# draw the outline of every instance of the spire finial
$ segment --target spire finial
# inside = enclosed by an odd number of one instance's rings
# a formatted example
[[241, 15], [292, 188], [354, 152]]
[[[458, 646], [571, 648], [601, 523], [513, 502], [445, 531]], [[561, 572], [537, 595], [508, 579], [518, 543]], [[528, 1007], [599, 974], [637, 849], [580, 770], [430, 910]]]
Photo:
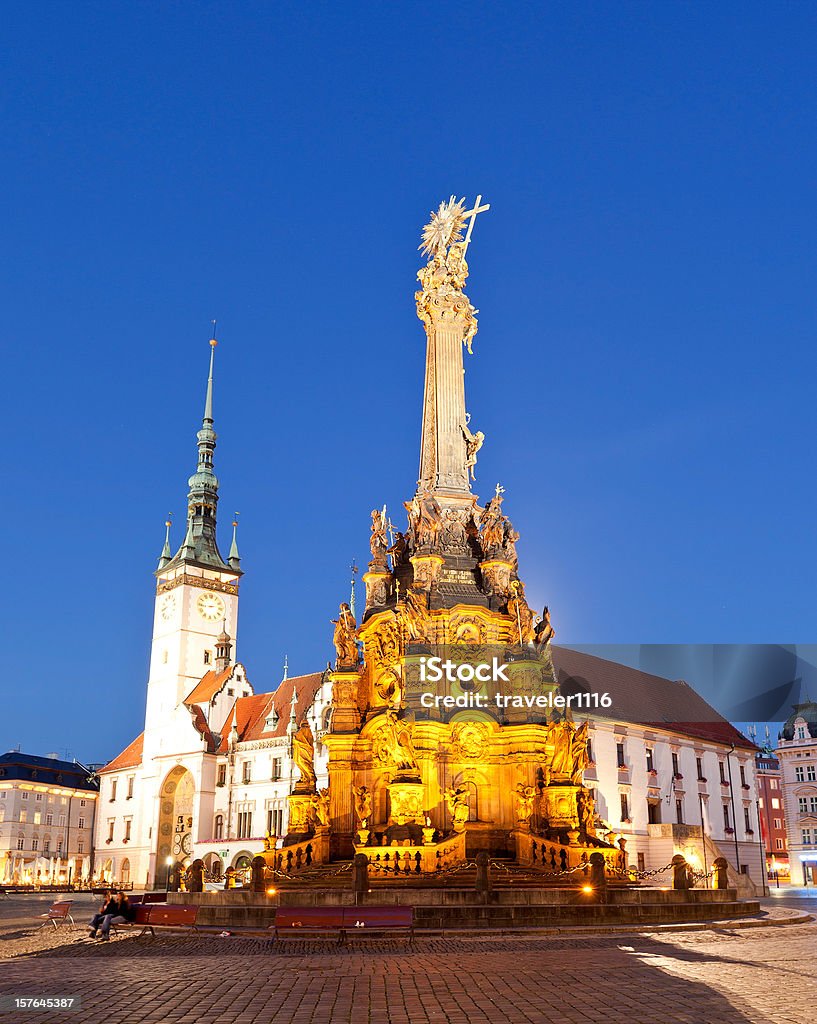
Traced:
[[208, 382], [207, 386], [204, 416], [204, 420], [212, 426], [213, 420], [212, 402], [213, 392], [213, 380], [214, 358], [215, 347], [218, 343], [215, 336], [216, 332], [216, 321], [212, 320], [213, 328], [212, 336], [209, 342], [211, 350]]
[[240, 513], [236, 511], [234, 517], [232, 524], [233, 532], [231, 545], [228, 556], [228, 563], [234, 570], [239, 570], [241, 561], [237, 544], [237, 529]]
[[172, 555], [169, 538], [169, 533], [172, 522], [172, 517], [173, 513], [169, 513], [168, 518], [165, 523], [166, 529], [166, 534], [163, 548], [159, 560], [158, 569], [160, 570], [171, 561]]
[[283, 681], [286, 681], [288, 678], [288, 656], [289, 655], [285, 654], [283, 672]]

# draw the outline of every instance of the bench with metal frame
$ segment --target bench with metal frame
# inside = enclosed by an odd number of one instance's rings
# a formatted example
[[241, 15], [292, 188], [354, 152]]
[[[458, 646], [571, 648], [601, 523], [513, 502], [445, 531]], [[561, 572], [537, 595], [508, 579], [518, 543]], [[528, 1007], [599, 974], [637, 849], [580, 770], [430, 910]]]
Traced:
[[70, 926], [73, 930], [75, 923], [70, 911], [71, 907], [74, 901], [55, 901], [50, 907], [47, 913], [39, 915], [43, 920], [41, 927], [45, 927], [50, 921], [57, 930], [59, 924], [70, 921]]

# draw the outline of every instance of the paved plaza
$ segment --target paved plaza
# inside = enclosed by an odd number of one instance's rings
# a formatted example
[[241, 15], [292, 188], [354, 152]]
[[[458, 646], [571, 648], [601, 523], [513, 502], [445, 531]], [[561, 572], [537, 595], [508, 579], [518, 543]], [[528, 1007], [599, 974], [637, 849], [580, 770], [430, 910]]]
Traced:
[[75, 940], [40, 952], [0, 960], [0, 993], [31, 995], [80, 994], [82, 1010], [72, 1015], [37, 1012], [0, 1014], [2, 1021], [103, 1021], [109, 1024], [170, 1021], [175, 1023], [250, 1024], [254, 1022], [388, 1024], [395, 1022], [450, 1022], [454, 1024], [494, 1024], [498, 1021], [624, 1024], [737, 1024], [741, 1022], [801, 1024], [812, 1021], [817, 993], [817, 923], [780, 927], [625, 935], [486, 939], [459, 938], [375, 941], [340, 948], [325, 942], [290, 940], [284, 944], [253, 938], [167, 935], [154, 939], [129, 937], [104, 944]]

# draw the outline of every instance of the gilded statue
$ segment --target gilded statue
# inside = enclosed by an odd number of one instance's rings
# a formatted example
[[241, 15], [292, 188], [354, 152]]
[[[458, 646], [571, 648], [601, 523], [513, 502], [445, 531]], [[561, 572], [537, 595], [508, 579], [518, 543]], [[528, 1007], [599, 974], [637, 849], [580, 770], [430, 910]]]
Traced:
[[330, 794], [328, 788], [323, 788], [313, 795], [311, 803], [317, 824], [321, 827], [325, 827], [329, 825], [330, 821]]
[[520, 535], [513, 527], [509, 519], [505, 518], [504, 530], [502, 548], [502, 558], [511, 565], [511, 569], [514, 573], [518, 568], [518, 556], [516, 550], [516, 543], [520, 540]]
[[475, 473], [474, 468], [477, 461], [477, 455], [484, 442], [485, 436], [483, 431], [471, 432], [466, 421], [461, 427], [465, 441], [466, 453], [465, 465], [470, 474], [471, 479], [475, 481]]
[[372, 796], [367, 786], [363, 785], [359, 787], [353, 787], [353, 792], [355, 799], [355, 813], [363, 828], [365, 828], [373, 813]]
[[419, 771], [411, 736], [411, 726], [399, 717], [394, 708], [388, 708], [385, 713], [385, 725], [381, 734], [385, 752], [389, 761], [394, 764], [398, 772], [409, 771], [414, 772]]
[[469, 815], [469, 810], [468, 791], [466, 787], [461, 785], [451, 786], [445, 793], [447, 805], [452, 818], [454, 831], [459, 832], [464, 831]]
[[574, 730], [571, 740], [571, 781], [577, 785], [581, 785], [584, 771], [587, 766], [589, 758], [587, 747], [589, 724], [586, 720], [579, 728]]
[[371, 527], [370, 546], [372, 557], [372, 564], [381, 567], [387, 567], [387, 552], [389, 547], [387, 535], [386, 510], [385, 505], [382, 510], [375, 509], [371, 513], [372, 523]]
[[552, 724], [549, 730], [548, 738], [552, 748], [550, 763], [551, 775], [557, 779], [565, 779], [572, 775], [573, 760], [572, 755], [572, 745], [573, 729], [571, 723], [564, 718]]
[[[438, 319], [449, 320], [458, 319], [463, 327], [462, 340], [470, 353], [472, 349], [472, 340], [477, 330], [476, 311], [463, 292], [468, 273], [468, 266], [465, 257], [476, 215], [488, 209], [488, 205], [480, 206], [481, 195], [471, 210], [466, 210], [464, 200], [451, 196], [449, 200], [441, 203], [437, 211], [432, 211], [429, 223], [424, 227], [420, 249], [430, 260], [417, 274], [422, 289], [415, 293], [418, 315], [427, 325]], [[463, 241], [462, 232], [468, 222], [467, 235]]]
[[300, 778], [295, 788], [314, 792], [315, 788], [316, 776], [314, 765], [314, 738], [308, 722], [304, 719], [292, 739], [292, 758], [300, 774]]
[[397, 608], [397, 614], [400, 619], [408, 639], [412, 641], [421, 641], [427, 639], [430, 631], [431, 621], [429, 613], [427, 596], [424, 590], [413, 584], [406, 592], [404, 600]]
[[333, 638], [336, 654], [336, 669], [356, 668], [360, 660], [356, 637], [357, 625], [348, 603], [341, 603], [338, 620], [330, 620], [335, 627]]

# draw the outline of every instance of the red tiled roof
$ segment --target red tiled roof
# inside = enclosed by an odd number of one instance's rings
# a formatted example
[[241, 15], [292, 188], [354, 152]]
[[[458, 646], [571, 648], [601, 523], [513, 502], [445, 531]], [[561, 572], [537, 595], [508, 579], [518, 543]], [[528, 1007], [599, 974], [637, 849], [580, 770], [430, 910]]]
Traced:
[[594, 715], [624, 724], [629, 723], [655, 727], [723, 744], [731, 744], [749, 750], [758, 749], [685, 682], [671, 680], [585, 653], [554, 645], [552, 655], [557, 678], [564, 692], [578, 692], [583, 689], [596, 694], [608, 693], [612, 701], [611, 708], [601, 711], [594, 711]]
[[[300, 723], [305, 716], [323, 680], [322, 672], [284, 679], [275, 691], [237, 699], [226, 720], [219, 749], [220, 753], [226, 753], [229, 734], [232, 727], [234, 712], [237, 712], [237, 729], [240, 742], [284, 736], [289, 722], [293, 689], [297, 690], [296, 719]], [[274, 729], [267, 729], [264, 724], [275, 706], [279, 721]]]
[[184, 700], [186, 704], [208, 703], [221, 689], [232, 673], [235, 666], [231, 665], [221, 671], [209, 670], [196, 685]]
[[99, 774], [131, 767], [135, 767], [141, 764], [142, 760], [144, 732], [142, 733], [133, 741], [115, 758], [103, 768], [98, 771]]

